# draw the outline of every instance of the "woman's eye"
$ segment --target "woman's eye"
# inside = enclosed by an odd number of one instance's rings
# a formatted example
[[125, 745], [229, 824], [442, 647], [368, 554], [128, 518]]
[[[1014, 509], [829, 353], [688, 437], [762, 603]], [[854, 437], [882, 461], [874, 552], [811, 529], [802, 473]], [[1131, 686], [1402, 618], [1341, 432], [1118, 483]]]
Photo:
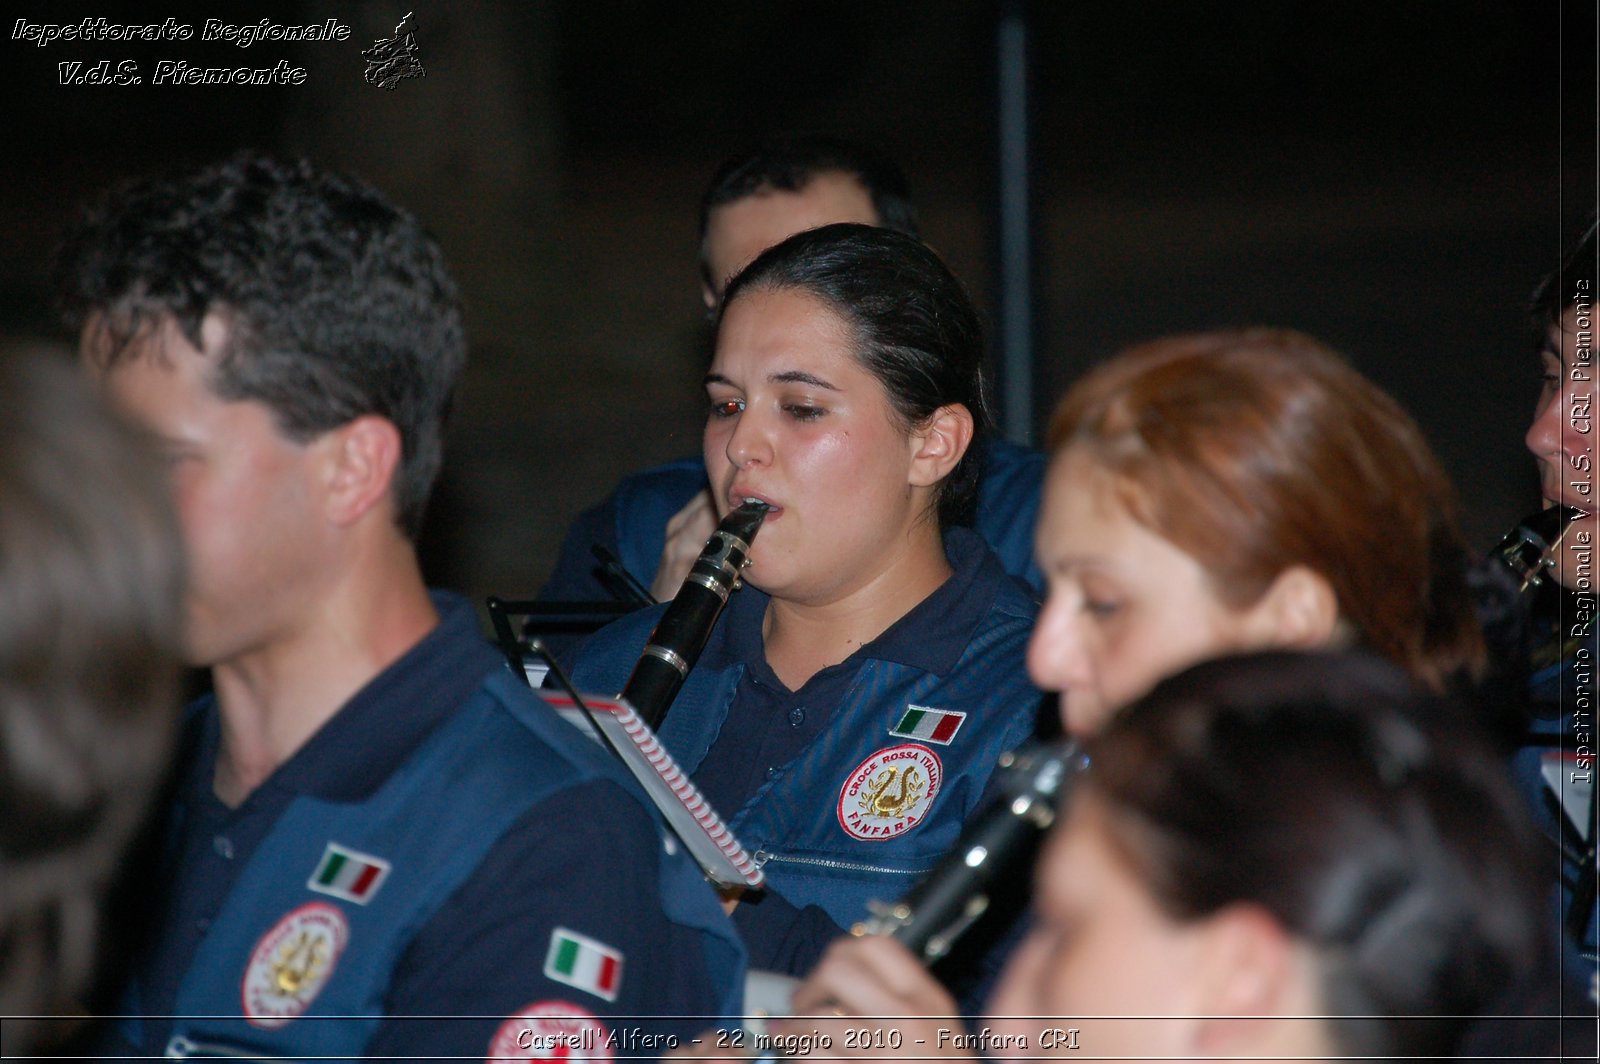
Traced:
[[1119, 601], [1100, 599], [1084, 599], [1083, 609], [1092, 616], [1103, 619], [1113, 616], [1121, 609], [1122, 605]]
[[788, 404], [784, 409], [790, 416], [800, 421], [810, 421], [824, 416], [825, 410], [820, 407], [801, 404]]
[[709, 402], [709, 414], [711, 418], [717, 419], [730, 418], [742, 412], [744, 408], [743, 400], [733, 399], [714, 400]]

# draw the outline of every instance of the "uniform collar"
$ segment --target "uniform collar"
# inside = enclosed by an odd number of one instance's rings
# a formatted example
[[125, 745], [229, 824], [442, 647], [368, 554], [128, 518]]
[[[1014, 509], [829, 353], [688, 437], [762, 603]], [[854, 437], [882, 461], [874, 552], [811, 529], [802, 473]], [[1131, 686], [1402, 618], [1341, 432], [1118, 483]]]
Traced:
[[[970, 529], [957, 527], [944, 530], [944, 551], [953, 571], [950, 578], [880, 635], [854, 653], [847, 661], [873, 659], [894, 662], [921, 671], [943, 676], [954, 668], [995, 600], [1000, 585], [1009, 578], [984, 541]], [[714, 638], [708, 643], [701, 664], [717, 669], [764, 659], [762, 624], [769, 596], [748, 586], [731, 596]]]
[[[363, 687], [259, 788], [333, 801], [354, 802], [370, 797], [431, 733], [479, 687], [488, 673], [505, 663], [481, 634], [473, 607], [465, 598], [444, 592], [430, 594], [441, 622], [413, 647]], [[209, 791], [217, 753], [218, 725], [214, 696], [208, 695], [199, 705], [197, 767], [192, 783]]]

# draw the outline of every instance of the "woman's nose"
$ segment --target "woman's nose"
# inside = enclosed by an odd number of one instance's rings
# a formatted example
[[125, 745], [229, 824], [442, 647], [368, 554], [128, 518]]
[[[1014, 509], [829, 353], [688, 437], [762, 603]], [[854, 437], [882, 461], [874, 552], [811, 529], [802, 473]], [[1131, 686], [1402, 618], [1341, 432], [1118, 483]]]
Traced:
[[1082, 659], [1080, 635], [1073, 621], [1072, 608], [1062, 593], [1052, 593], [1047, 599], [1039, 616], [1027, 650], [1027, 667], [1031, 679], [1040, 689], [1059, 692], [1066, 689], [1078, 678]]
[[1553, 391], [1541, 396], [1534, 417], [1525, 434], [1525, 445], [1534, 456], [1540, 458], [1552, 457], [1560, 452], [1560, 410], [1564, 404], [1559, 393]]
[[738, 469], [757, 463], [764, 464], [770, 462], [772, 448], [759, 416], [746, 409], [737, 419], [728, 437], [725, 453], [732, 464]]

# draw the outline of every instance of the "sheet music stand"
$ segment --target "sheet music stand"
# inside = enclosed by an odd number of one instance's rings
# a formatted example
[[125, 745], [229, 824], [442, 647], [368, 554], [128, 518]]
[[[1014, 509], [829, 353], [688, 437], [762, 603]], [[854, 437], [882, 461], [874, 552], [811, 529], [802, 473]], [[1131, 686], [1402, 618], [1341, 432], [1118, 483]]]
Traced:
[[[507, 600], [490, 595], [486, 603], [498, 645], [512, 671], [533, 686], [525, 670], [529, 660], [535, 656], [528, 638], [549, 633], [588, 633], [642, 607], [643, 603], [607, 601]], [[512, 618], [522, 618], [520, 636]]]

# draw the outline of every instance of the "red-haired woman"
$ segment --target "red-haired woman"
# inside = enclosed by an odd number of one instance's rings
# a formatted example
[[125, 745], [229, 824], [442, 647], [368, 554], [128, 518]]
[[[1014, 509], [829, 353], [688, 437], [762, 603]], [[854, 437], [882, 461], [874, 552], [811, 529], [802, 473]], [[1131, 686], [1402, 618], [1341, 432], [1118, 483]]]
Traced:
[[[1029, 648], [1029, 672], [1039, 686], [1061, 692], [1063, 724], [1074, 735], [1091, 736], [1159, 680], [1203, 659], [1249, 650], [1363, 647], [1399, 665], [1422, 690], [1440, 691], [1477, 676], [1485, 656], [1464, 576], [1467, 553], [1455, 526], [1453, 490], [1416, 424], [1394, 401], [1320, 342], [1290, 330], [1250, 329], [1172, 337], [1130, 349], [1091, 372], [1066, 396], [1051, 422], [1051, 459], [1035, 550], [1048, 582], [1048, 597]], [[900, 1021], [906, 1045], [921, 1036], [936, 1051], [939, 1028], [953, 1029], [954, 1002], [905, 950], [885, 938], [837, 942], [795, 997], [796, 1014], [942, 1017], [913, 1032], [916, 1021]]]
[[1076, 735], [1092, 734], [1121, 706], [1181, 666], [1231, 650], [1359, 644], [1399, 665], [1434, 692], [1472, 678], [1483, 668], [1483, 645], [1464, 578], [1467, 553], [1456, 527], [1453, 490], [1416, 423], [1394, 401], [1324, 345], [1296, 331], [1257, 329], [1172, 337], [1131, 349], [1089, 374], [1066, 396], [1051, 421], [1051, 463], [1035, 550], [1049, 581], [1049, 595], [1030, 647], [1030, 671], [1041, 685], [1061, 691], [1065, 725]]

